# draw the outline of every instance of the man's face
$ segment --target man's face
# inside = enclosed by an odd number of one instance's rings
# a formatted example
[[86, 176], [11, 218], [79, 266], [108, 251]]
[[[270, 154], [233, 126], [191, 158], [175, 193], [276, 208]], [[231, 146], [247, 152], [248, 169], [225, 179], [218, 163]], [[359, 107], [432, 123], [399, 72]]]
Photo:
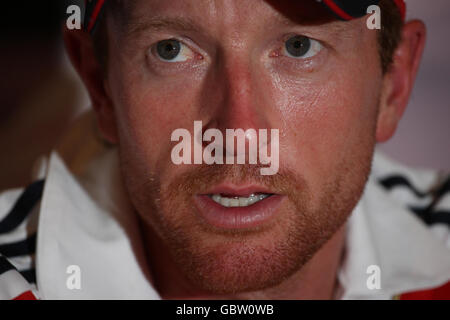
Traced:
[[[369, 171], [374, 145], [382, 77], [378, 54], [376, 32], [367, 28], [364, 19], [347, 22], [334, 21], [315, 1], [308, 1], [214, 0], [159, 0], [147, 1], [135, 1], [127, 10], [124, 20], [108, 19], [109, 57], [106, 85], [114, 110], [122, 169], [129, 195], [139, 215], [147, 226], [146, 232], [153, 233], [166, 248], [182, 273], [198, 287], [217, 293], [246, 291], [266, 288], [280, 283], [301, 268], [344, 222], [360, 198]], [[185, 128], [193, 134], [193, 121], [202, 121], [204, 128], [231, 129], [279, 129], [279, 172], [272, 176], [260, 176], [259, 167], [252, 165], [175, 165], [170, 158], [175, 142], [170, 141], [174, 129]], [[215, 193], [224, 197], [247, 196], [253, 193], [265, 193], [272, 196], [245, 208], [227, 208], [209, 198]], [[249, 224], [247, 218], [258, 222]]]

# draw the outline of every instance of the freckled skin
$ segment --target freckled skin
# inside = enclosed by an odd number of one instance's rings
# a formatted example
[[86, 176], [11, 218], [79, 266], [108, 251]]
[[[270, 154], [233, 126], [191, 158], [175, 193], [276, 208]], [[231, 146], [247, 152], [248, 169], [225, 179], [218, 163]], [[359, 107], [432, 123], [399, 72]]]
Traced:
[[[262, 290], [277, 284], [295, 273], [308, 259], [343, 223], [358, 199], [367, 176], [373, 147], [381, 74], [377, 58], [375, 34], [364, 28], [362, 21], [348, 22], [347, 34], [337, 39], [321, 31], [319, 27], [272, 27], [266, 32], [261, 32], [277, 13], [270, 6], [259, 1], [214, 1], [193, 7], [189, 2], [153, 2], [152, 7], [141, 0], [134, 9], [139, 13], [182, 14], [201, 22], [208, 33], [188, 32], [186, 37], [193, 41], [203, 58], [172, 65], [145, 56], [145, 45], [178, 35], [177, 31], [164, 31], [135, 40], [111, 35], [108, 85], [111, 93], [118, 126], [120, 152], [128, 188], [133, 202], [144, 221], [148, 222], [147, 234], [156, 230], [157, 236], [149, 237], [149, 242], [165, 243], [175, 262], [191, 283], [197, 284], [206, 292], [225, 294]], [[236, 235], [233, 239], [200, 229], [189, 198], [181, 195], [180, 185], [167, 197], [171, 184], [178, 176], [195, 169], [190, 166], [174, 166], [169, 159], [173, 144], [169, 143], [171, 132], [177, 128], [192, 130], [194, 120], [202, 120], [206, 128], [280, 129], [280, 167], [289, 169], [304, 179], [305, 185], [283, 207], [278, 223], [270, 229], [253, 235]], [[271, 58], [271, 53], [280, 51], [284, 34], [303, 32], [333, 45], [333, 49], [323, 48], [321, 52], [306, 62], [280, 55]], [[211, 178], [196, 171], [193, 176], [205, 182], [196, 189], [201, 189]], [[224, 167], [205, 174], [223, 177]], [[110, 20], [111, 30], [118, 27]], [[157, 183], [148, 183], [151, 176]], [[189, 190], [189, 196], [198, 190]]]
[[[381, 68], [378, 53], [376, 31], [366, 29], [364, 19], [347, 22], [336, 21], [315, 2], [297, 1], [293, 9], [287, 1], [234, 0], [150, 1], [137, 0], [129, 8], [131, 22], [159, 16], [188, 18], [196, 24], [198, 30], [180, 30], [162, 27], [152, 31], [131, 34], [116, 20], [107, 17], [109, 46], [107, 75], [104, 81], [105, 95], [99, 99], [97, 110], [100, 126], [105, 136], [119, 147], [123, 175], [130, 198], [143, 222], [145, 239], [155, 285], [165, 298], [220, 297], [245, 298], [330, 298], [345, 234], [344, 224], [360, 197], [369, 173], [374, 146], [377, 140], [386, 140], [395, 126], [383, 110], [383, 123], [379, 122], [380, 109], [389, 93]], [[233, 129], [280, 129], [280, 173], [272, 177], [261, 177], [251, 167], [173, 165], [169, 157], [174, 144], [170, 142], [171, 133], [179, 127], [192, 131], [194, 121], [203, 121], [204, 128]], [[191, 198], [208, 187], [225, 180], [236, 182], [254, 181], [267, 186], [286, 196], [277, 219], [260, 230], [225, 233], [206, 227], [199, 219]], [[282, 54], [285, 40], [294, 35], [304, 35], [323, 43], [322, 49], [310, 59], [296, 59]], [[150, 48], [160, 40], [176, 38], [189, 47], [188, 61], [173, 63], [160, 61]], [[299, 12], [297, 21], [291, 20], [292, 12]]]

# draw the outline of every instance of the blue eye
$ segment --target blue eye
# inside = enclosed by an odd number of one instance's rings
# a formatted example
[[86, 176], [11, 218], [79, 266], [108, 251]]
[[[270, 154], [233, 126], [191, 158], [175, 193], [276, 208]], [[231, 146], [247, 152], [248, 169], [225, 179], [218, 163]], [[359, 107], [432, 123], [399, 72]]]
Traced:
[[186, 45], [179, 41], [175, 39], [169, 39], [160, 41], [156, 45], [156, 52], [160, 60], [167, 62], [182, 62], [187, 60], [193, 57], [193, 53], [191, 49], [189, 49]]
[[284, 46], [283, 51], [287, 56], [294, 58], [300, 58], [305, 59], [313, 56], [317, 54], [322, 49], [322, 45], [317, 41], [307, 37], [299, 35], [290, 38], [286, 41]]

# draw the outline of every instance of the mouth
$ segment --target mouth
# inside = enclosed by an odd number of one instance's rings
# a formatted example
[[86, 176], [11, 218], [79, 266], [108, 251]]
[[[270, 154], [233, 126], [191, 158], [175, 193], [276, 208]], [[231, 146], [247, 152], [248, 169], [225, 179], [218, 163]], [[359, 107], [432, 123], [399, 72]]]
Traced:
[[274, 194], [260, 193], [253, 193], [246, 197], [236, 196], [224, 194], [218, 194], [208, 195], [213, 201], [225, 207], [247, 207], [259, 202], [273, 195]]
[[199, 194], [195, 196], [194, 201], [204, 221], [212, 226], [221, 229], [237, 229], [254, 228], [266, 224], [276, 216], [284, 196], [273, 192], [260, 186], [247, 186], [225, 185], [224, 184], [210, 190], [203, 194]]

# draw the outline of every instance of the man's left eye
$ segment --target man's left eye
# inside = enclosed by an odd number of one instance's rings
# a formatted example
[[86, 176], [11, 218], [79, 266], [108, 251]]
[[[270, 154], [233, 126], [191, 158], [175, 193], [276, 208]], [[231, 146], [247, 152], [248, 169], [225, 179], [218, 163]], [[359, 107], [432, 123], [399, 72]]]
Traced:
[[193, 51], [186, 45], [179, 41], [175, 39], [169, 39], [160, 41], [156, 44], [155, 53], [159, 59], [165, 62], [183, 62], [188, 60], [194, 57]]
[[289, 38], [285, 43], [283, 49], [283, 53], [288, 56], [294, 58], [300, 59], [304, 59], [312, 57], [319, 53], [322, 48], [322, 46], [319, 41], [307, 37], [305, 36], [297, 35]]

